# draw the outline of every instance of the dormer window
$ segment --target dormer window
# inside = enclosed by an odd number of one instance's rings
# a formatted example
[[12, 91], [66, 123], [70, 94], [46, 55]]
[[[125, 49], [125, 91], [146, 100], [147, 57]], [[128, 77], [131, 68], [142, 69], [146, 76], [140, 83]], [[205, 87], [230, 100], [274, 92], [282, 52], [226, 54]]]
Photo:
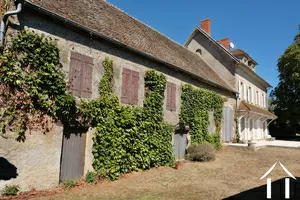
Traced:
[[248, 65], [248, 59], [245, 57], [243, 57], [242, 61], [247, 65]]
[[202, 50], [201, 49], [197, 49], [196, 52], [198, 55], [202, 55]]

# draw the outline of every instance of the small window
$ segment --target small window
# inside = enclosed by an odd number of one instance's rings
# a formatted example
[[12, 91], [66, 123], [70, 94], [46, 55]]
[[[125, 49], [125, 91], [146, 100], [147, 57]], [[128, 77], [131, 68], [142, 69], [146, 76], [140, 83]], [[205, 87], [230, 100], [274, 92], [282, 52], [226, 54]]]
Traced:
[[196, 52], [198, 55], [202, 55], [202, 50], [201, 49], [197, 49]]
[[256, 105], [259, 105], [259, 94], [257, 90], [256, 93]]
[[125, 104], [132, 104], [137, 105], [138, 103], [138, 98], [139, 80], [139, 72], [134, 71], [126, 68], [123, 68], [122, 79], [122, 89], [121, 102]]
[[252, 103], [252, 91], [251, 87], [249, 87], [248, 92], [248, 102], [251, 103]]
[[241, 83], [241, 88], [240, 86], [241, 91], [240, 95], [240, 99], [243, 99], [244, 97], [244, 85], [242, 81]]
[[248, 94], [249, 90], [247, 90], [247, 85], [245, 88], [245, 92], [244, 90], [245, 94], [244, 100], [248, 102], [248, 96], [249, 98]]
[[176, 85], [173, 83], [168, 82], [167, 85], [167, 90], [166, 109], [172, 111], [176, 111]]

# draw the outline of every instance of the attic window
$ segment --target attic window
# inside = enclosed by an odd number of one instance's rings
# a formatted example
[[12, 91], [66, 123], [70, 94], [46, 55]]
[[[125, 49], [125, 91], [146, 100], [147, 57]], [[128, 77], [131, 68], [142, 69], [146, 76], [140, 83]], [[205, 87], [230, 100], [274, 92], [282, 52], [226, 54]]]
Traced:
[[201, 49], [197, 49], [196, 52], [198, 55], [202, 55], [202, 50]]

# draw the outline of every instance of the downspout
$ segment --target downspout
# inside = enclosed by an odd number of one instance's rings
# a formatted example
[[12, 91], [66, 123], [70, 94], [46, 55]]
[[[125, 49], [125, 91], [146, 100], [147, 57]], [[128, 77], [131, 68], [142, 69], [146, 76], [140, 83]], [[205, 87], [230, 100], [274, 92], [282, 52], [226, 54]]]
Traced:
[[0, 33], [0, 44], [2, 47], [4, 43], [4, 39], [6, 27], [6, 20], [7, 20], [9, 16], [15, 15], [21, 12], [22, 8], [22, 1], [18, 0], [20, 1], [17, 1], [18, 5], [17, 3], [17, 9], [14, 11], [10, 11], [5, 13], [2, 18], [1, 22]]

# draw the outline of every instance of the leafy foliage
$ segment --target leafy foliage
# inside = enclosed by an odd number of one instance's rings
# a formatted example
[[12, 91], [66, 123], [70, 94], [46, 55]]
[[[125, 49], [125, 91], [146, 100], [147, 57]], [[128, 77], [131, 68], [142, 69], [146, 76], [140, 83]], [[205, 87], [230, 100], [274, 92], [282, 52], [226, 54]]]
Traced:
[[71, 180], [66, 180], [64, 181], [63, 182], [63, 186], [65, 189], [69, 189], [75, 187], [77, 183], [75, 181]]
[[145, 76], [145, 99], [143, 108], [120, 105], [118, 98], [113, 92], [112, 86], [113, 72], [113, 62], [107, 58], [102, 62], [105, 69], [105, 73], [100, 82], [100, 98], [89, 102], [83, 107], [87, 112], [91, 119], [91, 124], [96, 127], [96, 132], [93, 141], [93, 151], [94, 159], [93, 166], [98, 175], [113, 180], [117, 179], [122, 174], [141, 169], [147, 169], [154, 167], [168, 165], [172, 164], [173, 160], [172, 143], [172, 128], [163, 121], [163, 108], [164, 92], [166, 84], [166, 79], [164, 75], [159, 74], [152, 70], [147, 72]]
[[187, 150], [187, 154], [188, 152], [187, 158], [192, 161], [197, 161], [201, 162], [206, 161], [210, 161], [215, 159], [215, 150], [211, 143], [204, 142], [203, 143], [197, 144], [192, 144]]
[[277, 87], [271, 92], [272, 103], [274, 107], [274, 111], [278, 118], [270, 127], [270, 131], [272, 135], [276, 135], [281, 133], [288, 134], [296, 134], [300, 129], [300, 72], [300, 39], [299, 34], [295, 37], [294, 42], [286, 49], [284, 53], [279, 59], [277, 64], [279, 73], [279, 83]]
[[[49, 131], [49, 125], [55, 120], [59, 120], [66, 126], [88, 126], [95, 127], [96, 131], [93, 141], [94, 168], [99, 175], [114, 180], [122, 174], [136, 170], [172, 164], [173, 160], [172, 143], [172, 128], [163, 121], [163, 104], [166, 79], [164, 75], [151, 71], [147, 72], [145, 78], [145, 96], [144, 108], [120, 105], [118, 97], [114, 94], [112, 85], [113, 77], [113, 61], [107, 58], [103, 61], [104, 73], [99, 85], [100, 98], [93, 100], [86, 100], [79, 103], [73, 95], [68, 93], [64, 73], [61, 67], [57, 45], [55, 41], [50, 38], [28, 31], [21, 31], [12, 39], [12, 43], [1, 57], [0, 62], [0, 95], [1, 99], [0, 112], [0, 123], [3, 134], [7, 131], [19, 132], [18, 141], [25, 141], [25, 130], [40, 129]], [[71, 182], [65, 182], [66, 188], [75, 184]]]
[[221, 136], [220, 134], [215, 133], [211, 133], [207, 135], [206, 136], [206, 141], [211, 144], [217, 149], [220, 149], [222, 147]]
[[14, 196], [18, 194], [19, 190], [20, 190], [18, 185], [6, 185], [2, 191], [2, 195], [5, 196]]
[[0, 71], [1, 75], [0, 80], [0, 127], [2, 131], [2, 135], [9, 131], [18, 133], [17, 141], [25, 141], [25, 134], [26, 130], [42, 130], [45, 132], [49, 131], [52, 121], [60, 120], [66, 126], [86, 126], [90, 120], [89, 116], [83, 115], [83, 108], [79, 105], [77, 105], [75, 97], [67, 92], [67, 84], [65, 80], [65, 75], [60, 63], [59, 50], [55, 41], [49, 37], [34, 33], [36, 32], [24, 30], [13, 37], [11, 43], [0, 58]]
[[[189, 125], [191, 130], [191, 139], [193, 144], [198, 144], [204, 142], [204, 141], [213, 142], [212, 144], [218, 148], [221, 144], [221, 140], [220, 133], [222, 121], [223, 107], [224, 102], [221, 96], [214, 92], [200, 88], [194, 87], [188, 84], [182, 85], [182, 95], [181, 97], [182, 101], [180, 117], [180, 123], [183, 125]], [[216, 134], [212, 136], [208, 135], [209, 117], [208, 111], [214, 111], [214, 117], [216, 125]]]
[[94, 183], [96, 181], [96, 177], [94, 172], [88, 171], [85, 177], [85, 179], [87, 183]]
[[1, 99], [0, 120], [2, 132], [5, 133], [7, 130], [19, 133], [18, 141], [25, 141], [25, 131], [28, 129], [36, 129], [40, 128], [46, 132], [48, 129], [48, 125], [52, 120], [57, 119], [57, 100], [63, 99], [66, 95], [66, 86], [65, 77], [59, 61], [59, 51], [55, 41], [43, 35], [39, 35], [29, 31], [21, 31], [13, 38], [10, 46], [8, 47], [0, 58], [0, 71], [1, 75], [0, 80], [0, 97]]

